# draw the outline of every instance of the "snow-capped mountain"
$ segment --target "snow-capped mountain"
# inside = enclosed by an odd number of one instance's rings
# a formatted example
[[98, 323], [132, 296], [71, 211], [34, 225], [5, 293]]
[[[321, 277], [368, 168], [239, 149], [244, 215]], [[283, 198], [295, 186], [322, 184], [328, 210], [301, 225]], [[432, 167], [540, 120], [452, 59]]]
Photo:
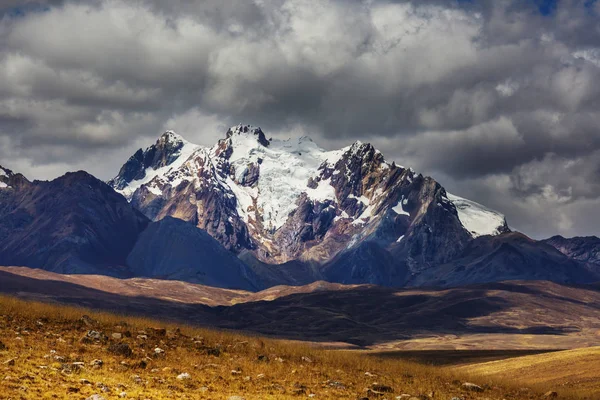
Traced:
[[134, 276], [175, 279], [227, 288], [254, 290], [277, 285], [302, 285], [321, 280], [350, 284], [370, 283], [388, 286], [450, 286], [518, 279], [549, 280], [564, 283], [590, 283], [600, 278], [600, 272], [594, 262], [594, 241], [585, 240], [585, 246], [538, 242], [508, 229], [504, 216], [477, 203], [452, 195], [433, 179], [387, 161], [372, 145], [358, 142], [337, 151], [325, 151], [307, 137], [294, 140], [268, 140], [262, 129], [240, 124], [228, 130], [224, 138], [211, 147], [197, 146], [169, 130], [147, 149], [137, 151], [108, 185], [82, 171], [67, 174], [52, 181], [29, 181], [23, 176], [0, 166], [0, 265], [20, 265], [64, 273], [89, 273], [128, 277]]
[[[192, 222], [209, 233], [227, 248], [247, 258], [249, 253], [261, 264], [281, 264], [293, 261], [323, 265], [331, 262], [330, 271], [336, 270], [336, 261], [356, 252], [366, 243], [377, 246], [387, 254], [403, 254], [402, 261], [385, 274], [397, 273], [399, 269], [407, 269], [406, 277], [434, 264], [446, 262], [456, 256], [473, 237], [499, 234], [508, 231], [504, 216], [474, 202], [450, 195], [435, 180], [385, 160], [382, 154], [371, 145], [358, 142], [340, 150], [325, 151], [307, 137], [294, 140], [267, 139], [261, 128], [239, 125], [229, 129], [224, 138], [210, 148], [192, 144], [170, 130], [162, 135], [155, 144], [134, 154], [109, 184], [152, 220], [171, 216]], [[368, 276], [365, 281], [378, 281], [375, 271], [362, 271]]]

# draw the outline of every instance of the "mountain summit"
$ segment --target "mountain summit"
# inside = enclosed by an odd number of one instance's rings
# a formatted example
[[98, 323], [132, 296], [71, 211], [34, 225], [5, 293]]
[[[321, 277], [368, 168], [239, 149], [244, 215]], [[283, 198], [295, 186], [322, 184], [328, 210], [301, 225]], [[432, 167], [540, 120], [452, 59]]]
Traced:
[[[328, 151], [321, 148], [308, 137], [287, 140], [267, 139], [261, 128], [240, 124], [229, 129], [223, 139], [210, 148], [192, 144], [173, 132], [167, 132], [145, 150], [138, 149], [109, 184], [153, 221], [171, 216], [191, 222], [206, 231], [224, 246], [257, 267], [269, 269], [268, 265], [296, 263], [325, 266], [317, 270], [309, 268], [314, 278], [326, 274], [345, 276], [343, 280], [400, 285], [406, 283], [410, 277], [431, 266], [447, 262], [458, 256], [473, 238], [509, 232], [504, 216], [477, 203], [449, 194], [435, 180], [385, 160], [381, 152], [368, 143], [357, 142], [340, 150]], [[367, 258], [359, 265], [353, 266], [358, 257]]]

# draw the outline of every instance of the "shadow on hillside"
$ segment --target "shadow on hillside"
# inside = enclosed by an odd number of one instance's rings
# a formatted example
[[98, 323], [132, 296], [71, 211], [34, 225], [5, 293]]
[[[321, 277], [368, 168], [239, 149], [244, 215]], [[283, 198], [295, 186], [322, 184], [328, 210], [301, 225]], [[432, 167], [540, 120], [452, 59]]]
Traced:
[[[497, 333], [506, 334], [561, 335], [571, 333], [578, 328], [566, 326], [532, 326], [521, 329], [497, 326], [475, 326], [468, 324], [468, 319], [487, 316], [494, 313], [506, 310], [515, 305], [509, 300], [511, 295], [486, 297], [487, 289], [479, 286], [447, 291], [424, 291], [414, 294], [409, 292], [377, 287], [361, 287], [350, 290], [322, 291], [305, 294], [294, 294], [274, 300], [215, 307], [167, 301], [149, 297], [132, 297], [113, 294], [66, 282], [33, 279], [0, 271], [0, 292], [14, 295], [24, 298], [80, 306], [122, 314], [143, 316], [225, 329], [234, 329], [281, 338], [321, 342], [345, 342], [360, 346], [366, 346], [381, 342], [410, 339], [423, 332], [440, 334]], [[507, 291], [526, 290], [518, 285], [507, 283], [494, 289]], [[544, 296], [552, 296], [544, 291]]]

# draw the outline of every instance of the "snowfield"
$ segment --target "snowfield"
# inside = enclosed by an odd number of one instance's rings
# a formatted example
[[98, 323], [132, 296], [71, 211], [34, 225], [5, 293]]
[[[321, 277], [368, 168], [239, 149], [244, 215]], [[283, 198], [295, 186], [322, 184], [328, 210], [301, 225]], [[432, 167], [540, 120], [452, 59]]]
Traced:
[[464, 227], [470, 232], [473, 237], [477, 237], [487, 235], [496, 235], [500, 234], [502, 229], [505, 225], [505, 216], [498, 212], [490, 209], [478, 203], [447, 193], [447, 198], [453, 203], [457, 210], [459, 218]]

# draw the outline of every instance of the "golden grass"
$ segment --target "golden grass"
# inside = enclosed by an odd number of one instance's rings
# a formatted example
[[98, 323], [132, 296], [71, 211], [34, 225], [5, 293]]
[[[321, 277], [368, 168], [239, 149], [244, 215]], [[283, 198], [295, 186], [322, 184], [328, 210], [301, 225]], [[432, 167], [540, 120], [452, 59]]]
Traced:
[[544, 388], [553, 387], [558, 392], [582, 398], [600, 399], [600, 347], [591, 347], [515, 358], [465, 366], [458, 368], [458, 372], [467, 374], [481, 379], [485, 378], [499, 382], [508, 382], [512, 385], [525, 385], [535, 388]]
[[[107, 399], [117, 399], [122, 392], [128, 399], [227, 399], [233, 395], [242, 396], [245, 400], [303, 398], [328, 399], [394, 399], [402, 394], [438, 399], [521, 399], [540, 398], [536, 392], [523, 393], [509, 385], [503, 386], [488, 378], [478, 379], [471, 370], [466, 372], [475, 384], [490, 383], [483, 393], [468, 392], [460, 386], [464, 379], [452, 369], [422, 365], [395, 359], [382, 359], [351, 351], [327, 350], [306, 344], [262, 338], [233, 333], [172, 324], [147, 319], [95, 312], [85, 309], [22, 301], [11, 297], [0, 296], [0, 341], [9, 349], [0, 351], [0, 399], [84, 399], [97, 393]], [[113, 354], [107, 349], [114, 343], [126, 343], [134, 352], [130, 357]], [[108, 338], [84, 343], [80, 340], [91, 330], [100, 332]], [[375, 383], [389, 386], [393, 392], [379, 394], [366, 392]], [[102, 368], [92, 368], [91, 362], [97, 359], [104, 361]], [[187, 372], [191, 377], [181, 381], [177, 376]], [[154, 350], [158, 347], [164, 350], [164, 355], [156, 356]], [[85, 314], [93, 320], [87, 324], [80, 318]], [[121, 333], [122, 339], [112, 338], [113, 333]], [[537, 388], [543, 392], [548, 388]]]

